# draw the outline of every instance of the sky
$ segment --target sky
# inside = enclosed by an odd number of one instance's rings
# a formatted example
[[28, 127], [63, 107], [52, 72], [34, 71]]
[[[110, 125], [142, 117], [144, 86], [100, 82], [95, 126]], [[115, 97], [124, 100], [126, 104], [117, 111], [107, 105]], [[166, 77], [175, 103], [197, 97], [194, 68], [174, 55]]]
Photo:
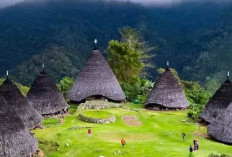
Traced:
[[[150, 4], [152, 3], [154, 5], [170, 5], [175, 4], [186, 1], [202, 1], [200, 0], [131, 0], [129, 1], [136, 2], [144, 4]], [[25, 0], [0, 0], [0, 8], [1, 8], [13, 5], [19, 2], [23, 1]], [[226, 1], [224, 0], [213, 0], [211, 1], [216, 1], [220, 2], [221, 1]], [[232, 1], [232, 0], [225, 0], [228, 1]], [[120, 0], [123, 1], [127, 1], [125, 0]], [[37, 1], [39, 0], [34, 0]]]

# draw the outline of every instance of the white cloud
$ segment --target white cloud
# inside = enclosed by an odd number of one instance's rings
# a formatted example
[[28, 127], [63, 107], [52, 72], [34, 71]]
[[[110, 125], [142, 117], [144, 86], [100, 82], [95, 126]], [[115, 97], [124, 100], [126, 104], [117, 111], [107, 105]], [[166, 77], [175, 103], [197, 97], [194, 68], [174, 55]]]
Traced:
[[12, 5], [13, 5], [19, 2], [23, 1], [25, 0], [0, 0], [0, 8], [5, 7]]
[[[206, 1], [204, 0], [129, 0], [129, 1], [138, 3], [147, 4], [162, 5], [168, 5], [177, 4], [181, 2], [196, 1]], [[25, 0], [0, 0], [0, 8], [6, 7], [12, 5], [16, 4], [16, 3], [24, 1]], [[217, 2], [228, 1], [232, 1], [232, 0], [209, 0], [212, 1]], [[128, 1], [126, 0], [117, 0], [120, 1]], [[35, 0], [33, 1], [37, 1], [39, 0]], [[108, 0], [106, 1], [110, 1], [112, 0]], [[32, 1], [34, 0], [30, 0]]]

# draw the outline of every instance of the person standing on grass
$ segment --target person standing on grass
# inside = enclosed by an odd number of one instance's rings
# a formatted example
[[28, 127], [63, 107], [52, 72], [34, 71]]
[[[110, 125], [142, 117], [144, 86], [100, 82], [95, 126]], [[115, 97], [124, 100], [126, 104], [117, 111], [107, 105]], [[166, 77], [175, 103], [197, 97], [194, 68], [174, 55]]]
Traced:
[[124, 138], [123, 137], [121, 141], [122, 147], [126, 144], [126, 142]]
[[198, 150], [197, 149], [197, 140], [193, 140], [194, 147], [194, 151]]
[[193, 149], [191, 145], [190, 144], [189, 151], [189, 157], [193, 157]]
[[185, 140], [185, 137], [186, 135], [183, 131], [182, 135], [182, 139]]
[[88, 136], [90, 137], [92, 133], [91, 129], [88, 129]]
[[189, 151], [189, 157], [193, 157], [193, 148], [190, 144]]

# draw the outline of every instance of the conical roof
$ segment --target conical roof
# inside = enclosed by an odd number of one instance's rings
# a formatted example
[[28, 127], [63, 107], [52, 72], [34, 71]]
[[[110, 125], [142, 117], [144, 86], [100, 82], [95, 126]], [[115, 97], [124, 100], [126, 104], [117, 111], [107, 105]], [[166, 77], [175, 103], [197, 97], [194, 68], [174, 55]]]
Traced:
[[186, 109], [188, 106], [189, 105], [184, 93], [182, 89], [180, 84], [179, 84], [177, 79], [175, 78], [173, 74], [169, 68], [168, 67], [165, 71], [159, 78], [156, 82], [147, 99], [145, 105], [146, 108], [153, 108], [153, 106], [158, 106], [171, 109]]
[[232, 144], [232, 103], [230, 103], [230, 105], [222, 112], [216, 118], [213, 122], [212, 121], [208, 127], [208, 133], [217, 140], [223, 142], [223, 143]]
[[201, 116], [202, 119], [209, 123], [213, 122], [218, 115], [220, 115], [220, 113], [225, 111], [229, 104], [232, 100], [232, 84], [230, 80], [228, 78], [215, 93], [208, 103], [207, 103], [203, 112]]
[[0, 157], [24, 157], [29, 156], [37, 150], [38, 146], [38, 142], [25, 126], [12, 107], [9, 105], [7, 103], [3, 96], [0, 96]]
[[77, 77], [73, 86], [69, 92], [68, 96], [70, 100], [76, 102], [80, 102], [85, 99], [91, 96], [102, 96], [111, 100], [116, 101], [124, 101], [126, 98], [124, 93], [111, 69], [108, 64], [108, 63], [103, 56], [99, 50], [95, 47], [89, 56], [89, 57], [83, 68]]
[[37, 77], [31, 87], [27, 95], [27, 99], [30, 105], [32, 105], [39, 113], [43, 115], [47, 115], [56, 114], [56, 113], [66, 109], [68, 106], [68, 105], [63, 96], [60, 92], [58, 88], [54, 82], [53, 82], [52, 78], [48, 76], [44, 69], [43, 69]]
[[0, 93], [7, 101], [10, 106], [15, 110], [17, 114], [21, 119], [24, 124], [27, 128], [32, 129], [39, 125], [41, 123], [42, 119], [42, 117], [39, 112], [38, 112], [31, 106], [29, 104], [26, 99], [21, 93], [20, 91], [14, 83], [7, 77], [7, 78], [0, 87]]

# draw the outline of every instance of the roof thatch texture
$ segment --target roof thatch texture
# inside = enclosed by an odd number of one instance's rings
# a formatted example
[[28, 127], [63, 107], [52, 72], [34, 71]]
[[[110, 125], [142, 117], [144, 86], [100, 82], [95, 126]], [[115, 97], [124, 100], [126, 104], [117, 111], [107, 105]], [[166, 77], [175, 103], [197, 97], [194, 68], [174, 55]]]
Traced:
[[29, 104], [26, 99], [21, 93], [20, 91], [14, 83], [7, 77], [7, 78], [0, 87], [0, 93], [7, 101], [10, 106], [14, 109], [17, 114], [21, 119], [24, 124], [27, 128], [32, 129], [39, 125], [43, 119], [39, 112], [38, 112], [31, 106]]
[[220, 113], [225, 111], [229, 104], [232, 100], [232, 84], [230, 80], [228, 79], [227, 79], [216, 92], [210, 100], [206, 105], [204, 110], [201, 116], [201, 118], [205, 121], [209, 123], [213, 122], [218, 115], [220, 115]]
[[224, 110], [226, 111], [221, 112], [221, 114], [217, 116], [215, 120], [209, 124], [211, 125], [208, 126], [208, 133], [217, 140], [223, 142], [223, 143], [232, 144], [232, 103], [230, 103], [230, 105]]
[[63, 110], [67, 110], [65, 109], [69, 106], [68, 105], [63, 96], [56, 85], [53, 81], [51, 77], [48, 76], [44, 69], [43, 69], [39, 75], [37, 77], [31, 87], [27, 95], [27, 99], [30, 105], [32, 105], [40, 114], [45, 115], [50, 115], [55, 114]]
[[26, 128], [21, 120], [13, 109], [7, 102], [2, 95], [1, 97], [0, 95], [0, 157], [27, 157], [29, 156], [36, 151], [38, 147], [38, 143], [37, 141], [32, 134], [30, 134], [28, 129]]
[[92, 96], [102, 96], [110, 100], [115, 101], [124, 101], [126, 98], [124, 93], [111, 69], [106, 61], [100, 51], [95, 48], [90, 55], [87, 61], [82, 70], [77, 77], [77, 78], [73, 86], [69, 92], [68, 96], [70, 100], [76, 102], [80, 102], [85, 99]]
[[178, 82], [178, 81], [174, 76], [172, 72], [171, 72], [169, 68], [168, 67], [165, 71], [159, 78], [154, 85], [153, 89], [151, 90], [149, 95], [146, 101], [145, 106], [147, 108], [153, 109], [154, 106], [159, 106], [160, 108], [175, 109], [186, 109], [188, 106], [189, 105], [181, 86]]

